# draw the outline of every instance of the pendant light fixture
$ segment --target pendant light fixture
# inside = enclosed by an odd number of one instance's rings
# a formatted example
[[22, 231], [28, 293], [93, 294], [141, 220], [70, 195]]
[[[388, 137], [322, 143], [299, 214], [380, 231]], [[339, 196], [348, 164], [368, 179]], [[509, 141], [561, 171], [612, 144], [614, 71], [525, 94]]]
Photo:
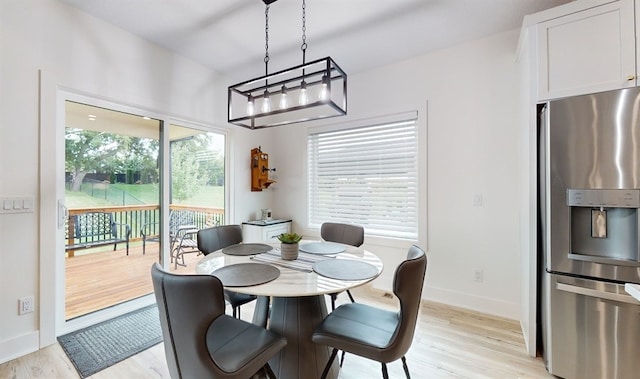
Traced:
[[302, 64], [270, 74], [268, 69], [269, 55], [269, 7], [277, 0], [262, 0], [265, 5], [265, 75], [246, 81], [228, 87], [228, 122], [251, 129], [257, 129], [346, 115], [347, 111], [347, 75], [330, 56], [306, 63], [306, 0], [302, 0]]

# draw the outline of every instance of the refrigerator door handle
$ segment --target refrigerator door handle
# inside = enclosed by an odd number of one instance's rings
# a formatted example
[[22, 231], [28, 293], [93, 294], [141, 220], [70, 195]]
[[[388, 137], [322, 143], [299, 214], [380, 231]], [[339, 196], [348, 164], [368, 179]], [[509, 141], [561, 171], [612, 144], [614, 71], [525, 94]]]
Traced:
[[[640, 266], [640, 262], [633, 260], [614, 259], [610, 258], [599, 257], [581, 254], [569, 253], [567, 257], [568, 259], [589, 262], [612, 265], [623, 266], [636, 267]], [[640, 239], [640, 233], [639, 236]]]
[[593, 297], [615, 301], [622, 302], [634, 305], [640, 305], [640, 303], [630, 295], [620, 294], [596, 290], [588, 288], [562, 283], [557, 283], [555, 287], [559, 290], [576, 294]]

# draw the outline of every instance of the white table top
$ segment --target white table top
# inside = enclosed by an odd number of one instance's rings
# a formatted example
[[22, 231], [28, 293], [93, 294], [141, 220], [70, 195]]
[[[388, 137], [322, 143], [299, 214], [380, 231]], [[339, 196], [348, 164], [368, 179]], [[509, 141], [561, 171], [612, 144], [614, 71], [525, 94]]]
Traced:
[[[337, 255], [334, 259], [349, 259], [360, 260], [371, 264], [379, 270], [376, 276], [362, 280], [340, 280], [327, 278], [314, 272], [305, 272], [275, 265], [280, 271], [280, 275], [277, 279], [261, 285], [242, 287], [228, 287], [235, 292], [263, 296], [289, 297], [310, 296], [339, 292], [366, 284], [379, 276], [383, 269], [383, 263], [376, 255], [363, 249], [345, 245], [346, 251]], [[258, 262], [246, 256], [225, 255], [219, 250], [204, 257], [196, 266], [196, 274], [209, 274], [215, 270], [223, 267], [239, 263]], [[280, 247], [279, 243], [269, 243], [275, 247]], [[318, 242], [316, 241], [301, 241], [300, 245], [307, 242]]]

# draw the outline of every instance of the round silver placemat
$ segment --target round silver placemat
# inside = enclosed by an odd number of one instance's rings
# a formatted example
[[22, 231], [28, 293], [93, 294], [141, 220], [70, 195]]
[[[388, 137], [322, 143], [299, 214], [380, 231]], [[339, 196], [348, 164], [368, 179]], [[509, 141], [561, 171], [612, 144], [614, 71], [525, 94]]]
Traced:
[[378, 274], [378, 269], [372, 264], [362, 261], [347, 259], [328, 259], [317, 262], [313, 264], [313, 270], [318, 274], [329, 278], [343, 280], [362, 280], [372, 278]]
[[257, 285], [269, 282], [279, 277], [280, 273], [279, 269], [273, 266], [259, 263], [240, 263], [223, 267], [212, 272], [211, 274], [219, 278], [225, 287], [240, 287]]
[[271, 250], [274, 248], [270, 245], [259, 243], [242, 243], [238, 244], [232, 245], [222, 249], [222, 253], [229, 255], [242, 256], [253, 255], [266, 252]]
[[299, 250], [305, 252], [313, 254], [323, 255], [338, 254], [343, 252], [346, 250], [346, 246], [340, 244], [328, 242], [312, 242], [310, 243], [304, 243], [299, 246]]

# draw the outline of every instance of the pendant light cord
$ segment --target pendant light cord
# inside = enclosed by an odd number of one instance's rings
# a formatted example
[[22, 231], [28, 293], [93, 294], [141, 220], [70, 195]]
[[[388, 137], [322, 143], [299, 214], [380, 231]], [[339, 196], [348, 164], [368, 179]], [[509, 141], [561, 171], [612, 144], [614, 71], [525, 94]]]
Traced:
[[306, 38], [306, 4], [305, 0], [303, 0], [302, 3], [302, 43], [301, 47], [303, 58], [303, 62], [301, 63], [305, 64], [306, 62], [306, 51], [307, 47]]
[[269, 75], [268, 74], [269, 51], [268, 53], [269, 46], [269, 10], [270, 6], [271, 5], [267, 4], [265, 10], [265, 55], [264, 59], [265, 67], [265, 76]]

